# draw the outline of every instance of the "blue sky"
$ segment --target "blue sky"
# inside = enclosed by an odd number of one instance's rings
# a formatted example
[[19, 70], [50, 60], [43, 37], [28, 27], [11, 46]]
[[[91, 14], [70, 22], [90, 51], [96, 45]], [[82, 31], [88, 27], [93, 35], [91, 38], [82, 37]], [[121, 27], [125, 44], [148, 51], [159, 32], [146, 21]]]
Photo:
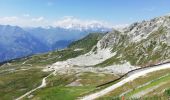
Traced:
[[170, 0], [0, 0], [0, 16], [1, 18], [6, 17], [17, 17], [21, 18], [24, 16], [28, 16], [33, 19], [34, 18], [40, 18], [40, 17], [47, 20], [59, 20], [66, 16], [73, 16], [82, 20], [99, 20], [108, 22], [114, 24], [112, 25], [121, 24], [128, 24], [136, 21], [140, 21], [146, 19], [155, 18], [153, 17], [164, 15], [168, 13], [170, 13], [170, 8], [169, 3], [170, 5]]

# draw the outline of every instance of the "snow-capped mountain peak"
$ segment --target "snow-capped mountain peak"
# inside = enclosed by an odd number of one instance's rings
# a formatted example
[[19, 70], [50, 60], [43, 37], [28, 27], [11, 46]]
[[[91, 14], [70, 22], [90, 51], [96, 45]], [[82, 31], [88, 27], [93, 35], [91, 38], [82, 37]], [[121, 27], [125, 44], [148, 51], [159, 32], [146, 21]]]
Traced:
[[111, 29], [113, 26], [110, 24], [106, 22], [99, 21], [93, 20], [83, 20], [72, 17], [66, 17], [61, 20], [55, 22], [55, 26], [58, 27], [66, 29], [82, 30], [87, 30], [94, 29], [92, 30], [105, 29]]

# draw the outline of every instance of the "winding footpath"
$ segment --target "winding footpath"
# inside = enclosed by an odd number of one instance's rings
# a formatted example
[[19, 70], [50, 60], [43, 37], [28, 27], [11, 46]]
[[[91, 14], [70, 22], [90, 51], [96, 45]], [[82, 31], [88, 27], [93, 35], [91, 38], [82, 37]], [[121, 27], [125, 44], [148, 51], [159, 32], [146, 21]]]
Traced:
[[25, 97], [29, 95], [33, 92], [41, 88], [46, 87], [46, 80], [49, 76], [53, 74], [53, 71], [52, 73], [42, 79], [42, 81], [41, 85], [36, 88], [33, 89], [29, 91], [23, 95], [19, 97], [16, 99], [14, 100], [21, 100]]
[[100, 91], [86, 96], [81, 98], [81, 100], [93, 100], [97, 98], [101, 97], [107, 94], [112, 91], [113, 91], [117, 88], [120, 87], [125, 84], [138, 78], [152, 72], [161, 70], [165, 69], [169, 69], [170, 67], [170, 63], [166, 63], [166, 64], [156, 66], [145, 70], [140, 71], [136, 73], [131, 74], [131, 75], [117, 83], [104, 89]]

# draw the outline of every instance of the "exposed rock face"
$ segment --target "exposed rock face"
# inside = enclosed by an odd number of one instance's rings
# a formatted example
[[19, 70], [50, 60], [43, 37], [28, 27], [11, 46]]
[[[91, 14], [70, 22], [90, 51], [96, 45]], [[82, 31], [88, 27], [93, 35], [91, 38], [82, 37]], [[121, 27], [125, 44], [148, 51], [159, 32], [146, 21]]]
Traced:
[[[140, 23], [135, 23], [123, 29], [123, 31], [119, 32], [114, 30], [114, 31], [109, 33], [105, 36], [103, 38], [101, 43], [103, 48], [108, 47], [112, 47], [113, 49], [113, 51], [117, 51], [119, 53], [115, 56], [114, 56], [117, 60], [119, 62], [124, 61], [128, 61], [133, 65], [143, 66], [145, 64], [151, 63], [155, 63], [169, 59], [170, 59], [170, 16], [162, 16], [164, 17], [159, 17], [151, 20], [149, 21], [143, 21]], [[115, 63], [114, 60], [113, 63]]]
[[[131, 37], [133, 42], [138, 42], [142, 40], [147, 38], [148, 36], [162, 27], [163, 29], [164, 27], [167, 32], [170, 32], [170, 16], [165, 16], [161, 17], [155, 18], [149, 21], [144, 21], [140, 23], [135, 23], [128, 27], [124, 29], [124, 33], [127, 33]], [[167, 35], [166, 37], [168, 37]]]
[[[81, 68], [85, 70], [85, 66], [94, 67], [92, 66], [100, 67], [105, 67], [105, 69], [109, 70], [115, 73], [124, 73], [130, 70], [134, 69], [138, 67], [144, 67], [144, 66], [158, 63], [170, 60], [170, 16], [165, 16], [157, 18], [156, 18], [149, 21], [146, 21], [135, 23], [125, 28], [121, 30], [123, 31], [112, 30], [114, 31], [108, 33], [99, 40], [93, 47], [90, 52], [87, 53], [79, 56], [78, 57], [69, 59], [63, 62], [59, 62], [58, 62], [51, 67], [54, 69], [60, 68], [56, 66], [61, 66], [63, 65], [69, 67], [67, 68], [75, 69], [74, 66], [83, 67]], [[90, 43], [91, 39], [88, 39], [88, 43]], [[125, 72], [118, 72], [122, 70], [122, 68]], [[122, 67], [117, 67], [117, 66], [121, 66]], [[58, 64], [59, 63], [59, 65], [55, 65]], [[103, 72], [103, 68], [102, 69]]]
[[101, 47], [101, 48], [105, 48], [112, 47], [114, 45], [118, 45], [122, 37], [122, 35], [119, 31], [113, 30], [113, 31], [107, 34], [100, 40], [98, 45], [102, 46]]
[[[124, 28], [121, 32], [116, 30], [112, 30], [114, 31], [108, 33], [99, 41], [98, 42], [96, 46], [97, 48], [95, 52], [98, 54], [103, 53], [99, 51], [107, 50], [111, 50], [110, 56], [108, 57], [104, 60], [100, 60], [97, 64], [97, 66], [103, 66], [103, 67], [112, 65], [117, 64], [122, 64], [128, 62], [132, 65], [137, 66], [145, 66], [149, 64], [153, 64], [156, 63], [170, 59], [170, 16], [165, 16], [161, 17], [155, 18], [149, 21], [144, 21], [136, 23], [133, 24], [128, 27]], [[93, 56], [93, 52], [92, 50], [90, 54], [88, 54], [89, 58], [92, 58], [90, 61], [94, 60], [93, 59], [92, 54]]]

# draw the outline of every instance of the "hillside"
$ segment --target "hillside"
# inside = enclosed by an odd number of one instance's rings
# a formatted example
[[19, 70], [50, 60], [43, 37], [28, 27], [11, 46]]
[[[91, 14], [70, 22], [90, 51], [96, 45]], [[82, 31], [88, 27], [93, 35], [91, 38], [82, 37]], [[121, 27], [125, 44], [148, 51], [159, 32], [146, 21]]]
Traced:
[[117, 52], [117, 54], [111, 58], [100, 64], [98, 65], [102, 66], [106, 66], [114, 64], [119, 64], [125, 62], [130, 62], [131, 65], [138, 66], [145, 66], [150, 64], [154, 64], [165, 61], [170, 59], [170, 44], [169, 40], [170, 28], [169, 30], [170, 24], [169, 26], [170, 21], [170, 17], [169, 16], [165, 16], [157, 18], [150, 20], [152, 21], [144, 21], [140, 23], [135, 23], [124, 29], [123, 30], [122, 32], [117, 32], [117, 36], [113, 33], [108, 34], [108, 37], [112, 37], [111, 36], [117, 40], [110, 39], [110, 41], [105, 40], [105, 46], [111, 46], [113, 47], [112, 52]]
[[[80, 50], [75, 50], [70, 44], [70, 48], [64, 50], [56, 51], [38, 55], [36, 55], [20, 59], [14, 60], [0, 66], [0, 98], [6, 100], [15, 99], [25, 92], [30, 90], [40, 84], [42, 78], [48, 75], [51, 72], [46, 72], [42, 71], [45, 67], [50, 65], [56, 62], [57, 61], [63, 61], [68, 59], [71, 58], [77, 57], [77, 56], [82, 54], [87, 53], [86, 48], [83, 49], [79, 51]], [[91, 34], [81, 40], [93, 40], [97, 41], [102, 35], [97, 33], [98, 34], [94, 35], [96, 33], [92, 34]], [[80, 41], [76, 41], [72, 43], [79, 47], [81, 43]], [[70, 77], [75, 78], [71, 75], [70, 74], [67, 78], [67, 75], [62, 76], [65, 77], [67, 79]], [[61, 84], [61, 85], [65, 83], [65, 79], [60, 81], [64, 83], [55, 83], [57, 84]], [[52, 77], [54, 81], [61, 77]], [[97, 44], [94, 43], [93, 44], [89, 44], [89, 46], [87, 47], [89, 47]], [[73, 80], [71, 79], [67, 81], [69, 82]], [[53, 80], [52, 83], [50, 84], [53, 84]], [[89, 38], [90, 36], [90, 39], [87, 38]]]
[[75, 41], [86, 36], [91, 32], [101, 32], [108, 31], [111, 29], [105, 29], [105, 31], [102, 27], [93, 29], [89, 28], [85, 29], [83, 28], [80, 30], [72, 28], [68, 29], [56, 27], [42, 28], [40, 27], [36, 28], [23, 28], [18, 26], [4, 25], [0, 25], [0, 62], [1, 62], [17, 58], [21, 58], [27, 56], [35, 54], [43, 53], [59, 49], [62, 49], [67, 48], [68, 45], [73, 41]]
[[48, 50], [48, 49], [47, 45], [44, 44], [39, 40], [31, 35], [27, 32], [22, 29], [22, 28], [15, 26], [4, 25], [0, 25], [0, 45], [2, 49], [0, 49], [0, 62], [8, 60], [25, 56], [31, 55], [37, 53], [47, 52]]
[[93, 47], [93, 46], [97, 44], [98, 41], [102, 38], [104, 34], [102, 33], [92, 33], [88, 35], [84, 38], [70, 44], [68, 47], [74, 49], [81, 49], [85, 51], [85, 52], [89, 52]]
[[[169, 63], [163, 64], [162, 63], [169, 61], [170, 57], [170, 16], [166, 16], [158, 17], [148, 21], [144, 21], [135, 23], [121, 30], [122, 31], [113, 29], [112, 31], [105, 34], [97, 33], [90, 34], [86, 37], [72, 43], [66, 49], [28, 57], [17, 60], [12, 61], [4, 64], [0, 67], [0, 98], [7, 100], [19, 98], [17, 100], [23, 99], [40, 100], [51, 100], [55, 99], [64, 100], [71, 100], [80, 99], [89, 100], [89, 97], [93, 96], [96, 99], [103, 100], [111, 100], [109, 99], [117, 100], [121, 99], [122, 96], [129, 99], [160, 99], [167, 100], [169, 97], [169, 82]], [[161, 64], [157, 66], [150, 67], [157, 64]], [[109, 83], [101, 86], [100, 85], [105, 83]]]

